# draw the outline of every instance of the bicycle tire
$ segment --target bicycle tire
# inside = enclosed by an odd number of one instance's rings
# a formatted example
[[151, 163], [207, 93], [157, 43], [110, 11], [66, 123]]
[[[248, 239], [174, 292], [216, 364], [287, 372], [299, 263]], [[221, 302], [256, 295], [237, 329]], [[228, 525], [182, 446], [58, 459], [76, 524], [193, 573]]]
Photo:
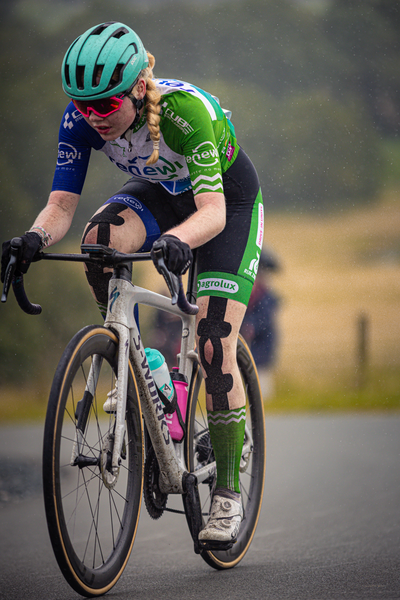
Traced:
[[[87, 326], [74, 336], [63, 353], [55, 374], [49, 398], [43, 441], [43, 484], [46, 518], [54, 554], [65, 579], [76, 592], [88, 597], [100, 596], [110, 590], [120, 578], [130, 556], [138, 525], [143, 487], [143, 467], [144, 459], [143, 430], [139, 398], [132, 369], [129, 370], [124, 451], [118, 477], [110, 472], [110, 447], [115, 419], [115, 414], [107, 415], [102, 408], [107, 392], [114, 388], [118, 361], [118, 338], [112, 331], [100, 326]], [[99, 364], [93, 371], [99, 373], [91, 393], [86, 391], [90, 366]], [[78, 453], [72, 454], [75, 439], [81, 439]]]
[[[201, 550], [200, 555], [208, 565], [218, 570], [233, 568], [242, 560], [248, 550], [256, 530], [261, 509], [265, 481], [266, 447], [265, 422], [262, 396], [256, 367], [250, 351], [244, 339], [239, 335], [237, 350], [237, 359], [246, 394], [246, 421], [253, 437], [253, 447], [251, 455], [246, 456], [247, 462], [247, 468], [240, 475], [240, 484], [244, 513], [244, 518], [242, 522], [237, 541], [229, 551], [209, 551]], [[204, 383], [200, 367], [196, 364], [189, 388], [187, 416], [188, 428], [185, 443], [185, 453], [186, 463], [189, 471], [196, 474], [196, 469], [214, 460], [211, 444], [208, 435], [208, 428], [205, 402]], [[206, 482], [199, 484], [199, 491], [203, 524], [207, 520], [211, 503], [211, 494], [215, 483], [216, 473], [214, 472]], [[184, 501], [184, 506], [189, 526], [190, 526], [187, 509]]]

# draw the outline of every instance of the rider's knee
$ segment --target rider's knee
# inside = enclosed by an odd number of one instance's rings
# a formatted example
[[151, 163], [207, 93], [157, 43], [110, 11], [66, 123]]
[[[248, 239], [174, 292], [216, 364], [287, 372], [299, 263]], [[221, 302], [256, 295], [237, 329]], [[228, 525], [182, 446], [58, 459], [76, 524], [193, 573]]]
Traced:
[[98, 235], [97, 233], [97, 229], [91, 229], [89, 228], [90, 224], [90, 221], [86, 226], [84, 230], [84, 232], [82, 236], [81, 245], [84, 244], [98, 244], [97, 239]]
[[208, 340], [204, 345], [201, 352], [200, 359], [203, 367], [205, 362], [206, 363], [211, 364], [213, 358], [214, 352], [214, 347], [210, 340]]
[[111, 234], [111, 227], [121, 227], [125, 222], [124, 218], [120, 216], [120, 213], [126, 210], [126, 208], [123, 204], [111, 203], [112, 204], [107, 204], [92, 217], [86, 227], [82, 239], [82, 243], [89, 244], [101, 244], [106, 246], [110, 246]]

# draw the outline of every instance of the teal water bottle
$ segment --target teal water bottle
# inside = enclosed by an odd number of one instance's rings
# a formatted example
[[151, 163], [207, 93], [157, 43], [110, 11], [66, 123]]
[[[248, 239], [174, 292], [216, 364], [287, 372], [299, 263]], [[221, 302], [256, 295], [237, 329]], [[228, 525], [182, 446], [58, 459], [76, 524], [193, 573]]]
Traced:
[[164, 356], [158, 350], [150, 348], [145, 348], [145, 352], [147, 359], [154, 381], [157, 386], [168, 400], [172, 400], [174, 396], [174, 388]]

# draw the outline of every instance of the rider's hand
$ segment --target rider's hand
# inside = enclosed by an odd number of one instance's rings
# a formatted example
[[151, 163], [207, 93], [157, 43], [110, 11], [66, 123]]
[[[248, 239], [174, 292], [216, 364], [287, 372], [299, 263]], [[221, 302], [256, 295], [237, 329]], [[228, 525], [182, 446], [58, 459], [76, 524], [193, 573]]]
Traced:
[[[37, 252], [42, 248], [42, 239], [40, 235], [34, 232], [29, 232], [19, 237], [23, 242], [20, 252], [18, 262], [18, 269], [22, 274], [26, 273], [32, 260]], [[10, 257], [11, 240], [2, 243], [1, 273], [1, 282], [4, 282], [5, 273]]]
[[193, 259], [193, 255], [190, 246], [175, 236], [168, 234], [164, 234], [152, 245], [151, 255], [154, 263], [157, 267], [157, 262], [154, 255], [154, 251], [161, 248], [165, 249], [165, 264], [168, 270], [177, 275], [181, 275], [185, 273], [189, 267]]

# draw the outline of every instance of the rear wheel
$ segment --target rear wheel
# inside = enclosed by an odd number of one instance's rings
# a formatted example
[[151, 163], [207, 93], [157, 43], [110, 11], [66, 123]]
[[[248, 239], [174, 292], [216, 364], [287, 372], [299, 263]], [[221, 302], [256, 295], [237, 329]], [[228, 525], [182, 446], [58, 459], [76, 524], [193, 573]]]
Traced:
[[[248, 346], [240, 336], [238, 341], [237, 358], [246, 396], [246, 431], [240, 469], [240, 485], [244, 515], [237, 541], [229, 551], [200, 551], [202, 558], [211, 566], [217, 569], [232, 568], [240, 562], [248, 550], [257, 526], [262, 502], [265, 478], [266, 446], [264, 412], [261, 392], [256, 367]], [[199, 491], [203, 523], [208, 519], [211, 502], [211, 495], [214, 488], [216, 476], [214, 458], [208, 427], [205, 400], [204, 380], [197, 364], [190, 384], [188, 403], [188, 429], [185, 448], [188, 470], [194, 474], [202, 468], [209, 465], [209, 476], [199, 486]]]
[[104, 594], [117, 582], [125, 567], [133, 545], [139, 518], [143, 479], [143, 432], [140, 408], [133, 372], [129, 372], [126, 418], [126, 428], [120, 467], [117, 474], [111, 470], [111, 460], [115, 429], [115, 414], [107, 415], [102, 409], [108, 393], [115, 387], [118, 359], [118, 339], [112, 331], [103, 327], [89, 326], [77, 333], [67, 347], [57, 368], [50, 395], [45, 427], [43, 453], [43, 481], [46, 516], [53, 549], [61, 571], [73, 589], [84, 596], [96, 596]]

